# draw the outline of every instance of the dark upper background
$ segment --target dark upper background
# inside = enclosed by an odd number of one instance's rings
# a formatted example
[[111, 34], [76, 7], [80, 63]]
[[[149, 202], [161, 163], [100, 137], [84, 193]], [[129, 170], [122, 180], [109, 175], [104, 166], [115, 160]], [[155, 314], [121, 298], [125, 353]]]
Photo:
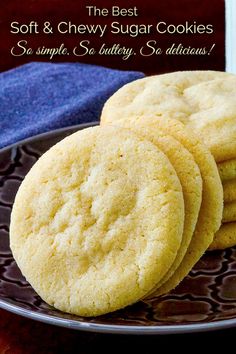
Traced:
[[[26, 39], [31, 47], [36, 48], [43, 45], [47, 47], [58, 47], [63, 41], [68, 48], [73, 48], [81, 39], [88, 39], [97, 46], [105, 41], [108, 45], [119, 42], [123, 45], [128, 46], [138, 47], [148, 39], [156, 39], [161, 47], [167, 48], [172, 42], [181, 43], [185, 46], [200, 47], [206, 46], [210, 47], [213, 43], [217, 43], [210, 56], [160, 56], [142, 57], [138, 55], [124, 62], [119, 56], [106, 57], [102, 56], [87, 56], [79, 59], [71, 55], [67, 56], [57, 57], [52, 61], [78, 61], [127, 70], [139, 70], [149, 74], [165, 72], [177, 70], [200, 69], [225, 70], [224, 43], [225, 38], [224, 7], [224, 0], [218, 0], [137, 0], [121, 0], [117, 1], [103, 0], [94, 1], [81, 0], [8, 0], [1, 3], [0, 14], [0, 72], [30, 61], [48, 60], [48, 58], [34, 56], [12, 57], [9, 50], [18, 40]], [[119, 21], [125, 24], [134, 23], [154, 24], [159, 21], [164, 21], [175, 24], [196, 21], [205, 24], [211, 23], [214, 27], [214, 34], [161, 35], [130, 37], [126, 35], [115, 35], [107, 34], [102, 38], [92, 35], [70, 35], [54, 34], [50, 35], [40, 34], [19, 35], [10, 33], [10, 22], [15, 21], [28, 24], [32, 20], [37, 21], [40, 25], [49, 20], [54, 25], [61, 21], [70, 21], [75, 24], [86, 23], [99, 23], [103, 24], [115, 21]], [[110, 7], [115, 4], [126, 8], [138, 6], [139, 17], [88, 17], [85, 5], [95, 5], [99, 7]]]

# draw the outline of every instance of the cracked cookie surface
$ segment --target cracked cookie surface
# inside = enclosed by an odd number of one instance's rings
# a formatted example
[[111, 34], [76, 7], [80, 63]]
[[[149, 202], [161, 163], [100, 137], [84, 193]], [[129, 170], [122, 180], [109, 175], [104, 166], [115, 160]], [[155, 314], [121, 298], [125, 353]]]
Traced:
[[66, 138], [54, 146], [39, 159], [25, 178], [17, 193], [11, 217], [10, 234], [10, 245], [15, 259], [24, 276], [38, 293], [46, 302], [63, 311], [85, 316], [94, 316], [110, 312], [136, 302], [151, 290], [164, 275], [173, 263], [182, 240], [184, 213], [184, 205], [181, 185], [174, 169], [166, 156], [154, 144], [124, 129], [111, 127], [95, 127], [80, 131]]
[[102, 112], [101, 121], [102, 124], [123, 119], [137, 115], [145, 115], [154, 114], [163, 118], [167, 117], [179, 120], [197, 133], [209, 148], [214, 156], [216, 161], [223, 161], [229, 159], [235, 158], [236, 144], [236, 76], [225, 72], [207, 71], [183, 71], [160, 75], [152, 76], [134, 81], [124, 86], [120, 89], [106, 102]]

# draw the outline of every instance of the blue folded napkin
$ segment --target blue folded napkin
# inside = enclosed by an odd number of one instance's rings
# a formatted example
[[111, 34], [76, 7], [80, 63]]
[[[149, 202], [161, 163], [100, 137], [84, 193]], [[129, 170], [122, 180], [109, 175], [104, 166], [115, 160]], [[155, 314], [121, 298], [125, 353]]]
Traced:
[[30, 63], [9, 71], [0, 74], [0, 148], [28, 137], [54, 129], [76, 124], [99, 120], [100, 113], [104, 103], [115, 91], [125, 84], [139, 78], [143, 77], [144, 74], [137, 72], [114, 70], [98, 66], [75, 63], [56, 64], [48, 63]]

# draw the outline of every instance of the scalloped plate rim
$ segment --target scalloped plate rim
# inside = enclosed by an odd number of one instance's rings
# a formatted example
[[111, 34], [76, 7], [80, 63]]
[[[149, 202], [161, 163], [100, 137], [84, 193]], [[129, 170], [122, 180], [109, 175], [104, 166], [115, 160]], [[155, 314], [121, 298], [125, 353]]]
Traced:
[[63, 319], [59, 318], [49, 315], [38, 313], [35, 311], [23, 309], [22, 307], [8, 303], [8, 302], [0, 299], [0, 308], [21, 316], [41, 322], [61, 327], [70, 328], [70, 329], [102, 333], [132, 334], [170, 334], [202, 332], [224, 329], [234, 327], [236, 326], [236, 318], [234, 319], [221, 320], [207, 323], [195, 323], [180, 325], [147, 326], [138, 326], [130, 325], [132, 326], [118, 325], [110, 325], [85, 322], [80, 321]]

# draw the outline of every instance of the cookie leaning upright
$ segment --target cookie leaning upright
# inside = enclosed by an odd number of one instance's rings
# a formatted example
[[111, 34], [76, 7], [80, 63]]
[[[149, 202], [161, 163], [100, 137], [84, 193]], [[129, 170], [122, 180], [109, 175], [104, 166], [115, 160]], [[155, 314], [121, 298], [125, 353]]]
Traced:
[[[158, 137], [159, 132], [167, 134], [173, 137], [185, 147], [192, 155], [200, 170], [202, 181], [202, 201], [197, 223], [194, 233], [185, 255], [182, 261], [174, 273], [161, 287], [156, 289], [154, 295], [161, 295], [171, 290], [178, 285], [189, 272], [195, 264], [201, 257], [212, 242], [215, 234], [221, 225], [223, 206], [223, 190], [216, 164], [212, 155], [206, 147], [182, 123], [173, 119], [160, 117], [152, 115], [150, 116], [144, 115], [130, 118], [130, 125], [131, 129], [135, 129], [140, 126], [140, 132], [143, 126], [145, 131], [145, 123], [151, 131], [153, 135]], [[128, 126], [127, 121], [121, 120], [115, 124]]]
[[173, 263], [182, 240], [184, 209], [182, 189], [178, 178], [173, 167], [165, 155], [152, 143], [120, 128], [106, 127], [96, 127], [80, 131], [62, 140], [42, 156], [30, 171], [21, 185], [16, 197], [11, 217], [10, 234], [10, 244], [15, 259], [23, 274], [37, 292], [46, 302], [63, 311], [85, 316], [94, 316], [113, 311], [135, 302], [146, 295], [166, 273]]
[[125, 121], [123, 120], [119, 123], [124, 127], [129, 128], [130, 130], [154, 143], [158, 148], [164, 152], [174, 167], [183, 189], [184, 205], [185, 209], [184, 226], [182, 241], [175, 259], [171, 267], [165, 275], [159, 282], [157, 285], [160, 293], [161, 286], [167, 282], [177, 270], [183, 259], [194, 235], [194, 233], [202, 201], [202, 180], [199, 168], [195, 161], [193, 156], [182, 144], [166, 131], [162, 131], [156, 124], [156, 117], [145, 117], [145, 120], [131, 118]]

